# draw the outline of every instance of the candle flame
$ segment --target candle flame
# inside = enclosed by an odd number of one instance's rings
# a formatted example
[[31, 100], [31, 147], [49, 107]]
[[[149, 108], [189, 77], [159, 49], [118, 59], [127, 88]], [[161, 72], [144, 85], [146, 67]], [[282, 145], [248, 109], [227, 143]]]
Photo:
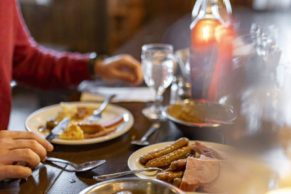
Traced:
[[205, 46], [210, 43], [210, 44], [215, 42], [217, 43], [221, 41], [228, 36], [233, 36], [234, 34], [233, 29], [230, 27], [226, 27], [222, 25], [219, 21], [211, 19], [203, 19], [205, 20], [200, 20], [192, 30], [192, 46], [194, 45], [198, 45]]
[[201, 33], [202, 31], [201, 35], [201, 39], [205, 41], [207, 41], [211, 39], [212, 37], [212, 27], [208, 25], [204, 25], [206, 26], [202, 26]]

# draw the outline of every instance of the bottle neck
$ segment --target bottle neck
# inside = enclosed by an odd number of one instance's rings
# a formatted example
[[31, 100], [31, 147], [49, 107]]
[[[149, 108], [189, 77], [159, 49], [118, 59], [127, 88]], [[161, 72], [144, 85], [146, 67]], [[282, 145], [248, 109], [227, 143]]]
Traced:
[[192, 13], [193, 21], [190, 27], [193, 28], [199, 20], [204, 18], [207, 19], [215, 19], [219, 21], [222, 24], [226, 26], [230, 25], [231, 21], [232, 8], [229, 0], [197, 0], [194, 6]]

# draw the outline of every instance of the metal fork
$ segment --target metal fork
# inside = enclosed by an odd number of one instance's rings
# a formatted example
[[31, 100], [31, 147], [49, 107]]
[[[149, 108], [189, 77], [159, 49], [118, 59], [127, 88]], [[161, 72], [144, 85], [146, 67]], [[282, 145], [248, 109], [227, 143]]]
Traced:
[[116, 95], [114, 94], [112, 95], [106, 96], [104, 100], [100, 106], [92, 112], [94, 113], [85, 120], [87, 120], [92, 122], [97, 120], [101, 118], [102, 113], [106, 108], [107, 106]]
[[157, 174], [158, 172], [162, 171], [162, 169], [154, 167], [149, 167], [151, 168], [146, 168], [137, 170], [133, 170], [120, 172], [109, 174], [97, 176], [94, 176], [93, 179], [97, 181], [104, 181], [104, 180], [116, 178], [129, 175], [143, 172], [148, 172], [153, 171], [154, 173], [153, 175]]

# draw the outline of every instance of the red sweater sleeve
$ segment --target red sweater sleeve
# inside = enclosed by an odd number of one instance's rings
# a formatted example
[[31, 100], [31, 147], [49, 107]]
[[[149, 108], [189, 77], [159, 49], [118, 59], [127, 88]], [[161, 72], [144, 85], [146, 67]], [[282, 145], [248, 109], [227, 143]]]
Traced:
[[20, 13], [19, 9], [16, 8], [15, 13], [15, 40], [13, 58], [13, 78], [18, 81], [27, 84], [39, 87], [46, 88], [53, 88], [68, 87], [77, 84], [82, 81], [90, 78], [87, 63], [88, 65], [88, 55], [83, 55], [75, 53], [62, 53], [54, 51], [44, 48], [40, 46], [31, 38], [25, 25], [22, 17]]

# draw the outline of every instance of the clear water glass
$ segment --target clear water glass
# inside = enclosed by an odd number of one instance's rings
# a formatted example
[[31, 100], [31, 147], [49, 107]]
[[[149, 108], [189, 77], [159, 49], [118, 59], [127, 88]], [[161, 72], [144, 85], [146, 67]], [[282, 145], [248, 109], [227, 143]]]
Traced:
[[147, 44], [142, 47], [142, 66], [144, 74], [144, 80], [148, 87], [152, 88], [155, 92], [155, 100], [153, 105], [144, 109], [143, 113], [147, 118], [152, 119], [162, 119], [162, 114], [161, 102], [163, 98], [162, 96], [165, 90], [172, 82], [174, 75], [175, 63], [173, 51], [173, 46], [168, 44]]

